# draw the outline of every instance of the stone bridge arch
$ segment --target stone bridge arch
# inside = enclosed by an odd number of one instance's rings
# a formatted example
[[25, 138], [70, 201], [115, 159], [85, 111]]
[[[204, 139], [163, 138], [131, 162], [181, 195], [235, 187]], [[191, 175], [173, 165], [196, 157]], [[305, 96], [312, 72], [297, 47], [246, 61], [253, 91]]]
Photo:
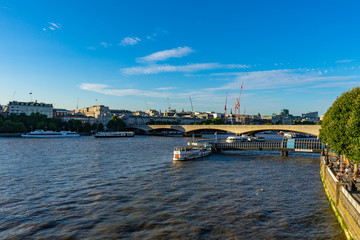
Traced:
[[144, 132], [148, 132], [152, 130], [158, 130], [162, 129], [171, 130], [175, 130], [180, 132], [187, 133], [197, 131], [215, 130], [222, 131], [231, 132], [235, 134], [252, 134], [258, 132], [274, 130], [280, 131], [295, 132], [303, 133], [313, 135], [318, 137], [321, 127], [320, 125], [145, 125], [141, 126], [133, 126], [132, 128], [143, 130]]

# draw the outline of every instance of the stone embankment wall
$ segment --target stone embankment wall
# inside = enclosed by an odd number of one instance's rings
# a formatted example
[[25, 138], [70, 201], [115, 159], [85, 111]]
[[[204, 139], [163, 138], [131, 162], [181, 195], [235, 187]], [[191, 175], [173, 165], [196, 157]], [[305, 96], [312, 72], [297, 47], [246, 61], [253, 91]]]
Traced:
[[326, 193], [337, 218], [346, 235], [348, 239], [360, 240], [360, 205], [351, 195], [349, 191], [345, 188], [344, 184], [339, 181], [330, 169], [325, 163], [325, 157], [321, 157], [320, 171], [321, 177], [324, 187]]

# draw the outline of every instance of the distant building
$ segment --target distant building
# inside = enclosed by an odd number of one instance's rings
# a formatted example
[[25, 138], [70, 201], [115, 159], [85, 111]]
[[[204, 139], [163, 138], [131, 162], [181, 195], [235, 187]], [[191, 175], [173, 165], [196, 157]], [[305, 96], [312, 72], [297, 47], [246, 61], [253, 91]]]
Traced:
[[94, 105], [94, 106], [83, 108], [82, 108], [78, 111], [85, 115], [89, 117], [99, 118], [101, 116], [107, 115], [111, 115], [111, 111], [110, 111], [109, 107], [107, 107], [103, 105]]
[[151, 109], [149, 109], [146, 111], [146, 115], [147, 114], [151, 117], [160, 117], [160, 115], [159, 111]]
[[318, 112], [310, 112], [308, 113], [302, 114], [302, 121], [308, 121], [315, 122], [319, 121]]
[[105, 125], [111, 120], [112, 114], [109, 108], [109, 107], [102, 105], [95, 105], [97, 106], [93, 106], [84, 108], [82, 108], [78, 111], [88, 117], [92, 117], [96, 119], [96, 122], [101, 123], [102, 123]]
[[92, 124], [99, 121], [93, 117], [88, 117], [83, 114], [79, 112], [74, 114], [64, 115], [59, 117], [62, 121], [67, 122], [69, 122], [71, 120], [78, 120], [82, 122], [82, 124], [88, 123]]
[[37, 101], [33, 102], [25, 102], [11, 101], [5, 108], [6, 115], [7, 114], [19, 114], [23, 113], [27, 115], [31, 115], [31, 113], [38, 113], [46, 115], [49, 119], [53, 117], [53, 104], [39, 103]]
[[53, 111], [53, 117], [55, 118], [59, 118], [63, 116], [71, 115], [72, 113], [72, 111], [64, 109], [62, 109], [54, 108]]

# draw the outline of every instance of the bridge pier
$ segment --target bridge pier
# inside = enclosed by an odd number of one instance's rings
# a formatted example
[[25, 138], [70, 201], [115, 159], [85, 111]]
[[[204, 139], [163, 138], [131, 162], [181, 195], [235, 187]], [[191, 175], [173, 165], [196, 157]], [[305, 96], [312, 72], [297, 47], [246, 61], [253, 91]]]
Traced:
[[281, 153], [281, 157], [287, 157], [288, 155], [288, 151], [283, 151], [283, 150], [279, 153]]

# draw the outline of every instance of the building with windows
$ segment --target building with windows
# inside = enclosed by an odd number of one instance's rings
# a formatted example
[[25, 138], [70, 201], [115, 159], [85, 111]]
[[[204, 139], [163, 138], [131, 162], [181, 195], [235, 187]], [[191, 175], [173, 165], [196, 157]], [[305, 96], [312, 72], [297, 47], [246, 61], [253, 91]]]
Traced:
[[302, 114], [302, 121], [306, 121], [315, 122], [319, 121], [318, 112], [307, 112], [309, 113]]
[[48, 119], [53, 117], [53, 104], [39, 103], [37, 101], [33, 102], [25, 102], [11, 101], [5, 108], [4, 112], [9, 115], [10, 114], [19, 114], [23, 113], [27, 115], [31, 115], [31, 113], [38, 113], [42, 114], [47, 115]]

